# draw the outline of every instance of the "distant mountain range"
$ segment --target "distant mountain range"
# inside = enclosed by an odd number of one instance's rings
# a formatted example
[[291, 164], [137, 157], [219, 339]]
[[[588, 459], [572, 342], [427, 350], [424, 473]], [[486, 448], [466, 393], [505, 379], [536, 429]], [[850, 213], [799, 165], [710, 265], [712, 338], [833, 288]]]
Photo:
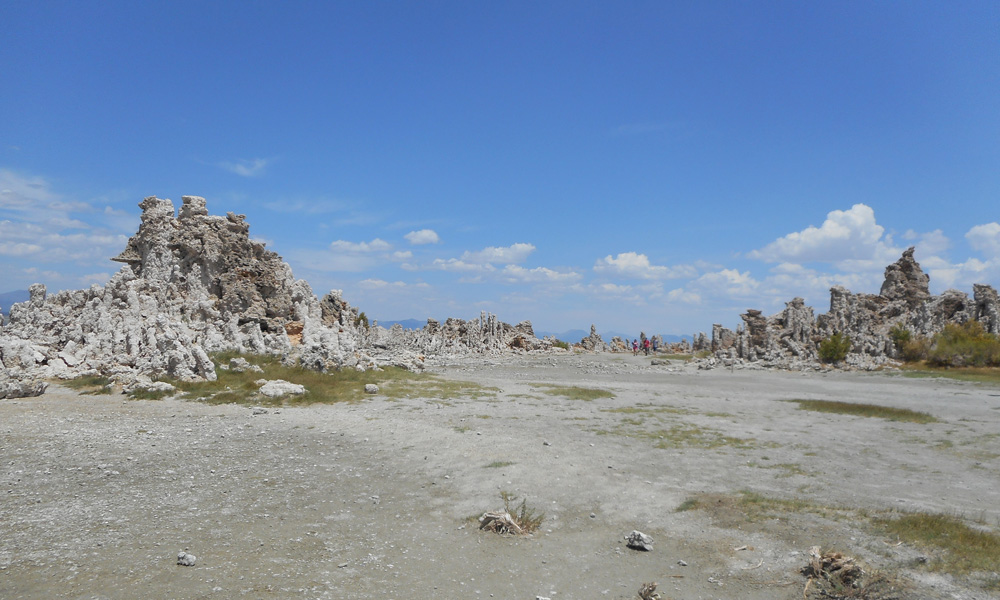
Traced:
[[377, 321], [378, 325], [385, 328], [390, 328], [394, 325], [397, 324], [401, 325], [404, 329], [422, 329], [426, 324], [426, 320], [410, 319], [399, 321]]
[[12, 304], [27, 301], [30, 296], [29, 292], [26, 290], [17, 290], [8, 292], [0, 293], [0, 313], [6, 316], [7, 315]]
[[[581, 340], [589, 335], [589, 330], [575, 329], [558, 333], [535, 330], [536, 336], [540, 338], [553, 336], [560, 340], [571, 343], [577, 343]], [[598, 332], [601, 337], [605, 342], [609, 342], [612, 338], [617, 337], [624, 339], [633, 339], [638, 338], [638, 334], [627, 334], [619, 332], [608, 331], [606, 332]], [[677, 343], [687, 339], [689, 343], [694, 339], [689, 335], [661, 334], [665, 343]]]

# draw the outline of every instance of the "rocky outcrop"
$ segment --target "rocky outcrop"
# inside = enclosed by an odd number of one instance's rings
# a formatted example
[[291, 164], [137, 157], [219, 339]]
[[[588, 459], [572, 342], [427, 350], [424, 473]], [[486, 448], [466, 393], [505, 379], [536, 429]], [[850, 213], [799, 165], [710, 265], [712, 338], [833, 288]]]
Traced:
[[513, 325], [502, 322], [494, 315], [483, 312], [478, 319], [465, 320], [454, 318], [447, 319], [443, 324], [431, 318], [422, 329], [408, 330], [397, 324], [388, 329], [376, 325], [365, 330], [364, 337], [364, 346], [377, 359], [384, 363], [393, 365], [423, 361], [423, 357], [429, 355], [447, 356], [478, 355], [498, 355], [551, 349], [551, 342], [535, 338], [531, 322], [526, 321]]
[[832, 287], [829, 312], [814, 318], [812, 309], [800, 298], [793, 299], [782, 312], [765, 318], [759, 310], [750, 310], [742, 316], [744, 324], [733, 331], [716, 324], [713, 328], [711, 347], [714, 354], [704, 365], [746, 363], [785, 368], [810, 368], [819, 363], [818, 344], [835, 333], [847, 334], [853, 347], [844, 362], [849, 366], [867, 369], [876, 368], [891, 361], [898, 354], [889, 333], [895, 327], [903, 327], [915, 334], [930, 336], [942, 330], [946, 324], [979, 320], [990, 333], [1000, 333], [1000, 303], [995, 289], [987, 285], [975, 284], [973, 301], [961, 291], [950, 290], [933, 297], [929, 291], [929, 278], [914, 259], [912, 247], [905, 251], [899, 260], [886, 268], [884, 281], [879, 294], [853, 293], [840, 286]]
[[608, 347], [603, 340], [601, 336], [597, 333], [595, 325], [592, 323], [589, 336], [582, 338], [579, 344], [578, 344], [582, 349], [590, 351], [606, 351]]
[[879, 296], [890, 301], [904, 301], [909, 309], [914, 309], [930, 299], [929, 284], [929, 276], [923, 272], [919, 265], [913, 257], [915, 248], [911, 247], [904, 251], [900, 259], [886, 268]]
[[283, 360], [319, 370], [347, 367], [366, 369], [386, 363], [421, 369], [424, 354], [444, 352], [496, 353], [544, 348], [527, 322], [511, 327], [490, 314], [473, 321], [449, 319], [442, 327], [430, 321], [422, 332], [408, 335], [369, 326], [336, 290], [318, 300], [305, 280], [295, 280], [290, 267], [281, 257], [250, 237], [245, 216], [228, 213], [225, 217], [209, 215], [204, 198], [185, 195], [176, 217], [173, 202], [149, 196], [139, 204], [142, 214], [140, 228], [114, 260], [125, 264], [106, 285], [48, 295], [43, 285], [31, 286], [29, 301], [12, 306], [9, 321], [0, 331], [0, 377], [5, 381], [33, 381], [43, 378], [99, 374], [111, 377], [130, 387], [160, 376], [184, 380], [215, 379], [215, 366], [208, 354], [218, 351], [281, 355]]

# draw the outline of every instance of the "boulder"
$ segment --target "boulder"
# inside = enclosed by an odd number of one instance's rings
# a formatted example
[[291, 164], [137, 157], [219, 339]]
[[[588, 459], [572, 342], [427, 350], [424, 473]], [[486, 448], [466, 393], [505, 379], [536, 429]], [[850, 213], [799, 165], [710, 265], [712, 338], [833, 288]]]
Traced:
[[259, 392], [263, 395], [270, 398], [276, 398], [288, 395], [302, 395], [307, 391], [303, 385], [291, 383], [280, 379], [278, 380], [268, 380], [259, 388]]

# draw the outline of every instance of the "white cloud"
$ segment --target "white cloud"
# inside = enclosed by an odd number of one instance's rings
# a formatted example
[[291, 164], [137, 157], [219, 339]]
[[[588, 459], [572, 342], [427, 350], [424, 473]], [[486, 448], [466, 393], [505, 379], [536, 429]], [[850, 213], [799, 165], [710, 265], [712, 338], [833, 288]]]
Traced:
[[670, 301], [696, 305], [702, 303], [702, 298], [699, 294], [687, 291], [683, 288], [678, 288], [667, 292], [667, 299]]
[[127, 243], [127, 236], [98, 231], [90, 231], [64, 234], [50, 228], [45, 224], [28, 223], [5, 220], [0, 222], [0, 255], [29, 257], [45, 262], [74, 261], [82, 263], [105, 260], [119, 252]]
[[537, 248], [529, 243], [516, 243], [507, 247], [488, 247], [476, 252], [465, 251], [461, 257], [461, 260], [468, 263], [511, 264], [515, 264], [523, 262]]
[[269, 163], [269, 159], [256, 158], [251, 160], [241, 159], [234, 162], [230, 161], [225, 161], [218, 163], [218, 166], [235, 174], [245, 177], [255, 177], [262, 175]]
[[514, 283], [520, 282], [533, 283], [557, 283], [574, 282], [582, 278], [580, 274], [572, 271], [568, 272], [561, 272], [543, 267], [528, 269], [515, 265], [506, 265], [502, 272], [503, 277], [509, 282]]
[[610, 255], [596, 261], [593, 270], [598, 273], [637, 279], [667, 279], [683, 277], [692, 277], [698, 273], [695, 267], [686, 265], [671, 267], [652, 265], [646, 255], [633, 252], [624, 252], [614, 257]]
[[413, 256], [412, 252], [407, 250], [408, 251], [397, 251], [392, 254], [393, 260], [402, 261], [408, 260]]
[[[751, 258], [772, 262], [825, 262], [866, 261], [879, 258], [885, 253], [886, 244], [882, 239], [884, 228], [876, 223], [874, 212], [868, 205], [856, 204], [847, 211], [833, 210], [819, 228], [811, 226], [799, 232], [793, 232], [769, 244], [763, 248], [749, 253]], [[861, 264], [855, 263], [856, 268]]]
[[601, 283], [593, 286], [593, 289], [608, 294], [628, 294], [632, 293], [632, 286], [628, 285], [622, 285], [610, 283]]
[[965, 235], [969, 245], [988, 258], [996, 258], [1000, 259], [1000, 223], [994, 222], [978, 225], [971, 228]]
[[491, 272], [496, 269], [490, 264], [486, 263], [480, 263], [468, 262], [458, 259], [452, 258], [450, 259], [435, 259], [432, 264], [432, 268], [445, 271], [466, 272]]
[[11, 242], [5, 241], [0, 243], [0, 255], [11, 256], [22, 256], [39, 253], [44, 249], [40, 246], [35, 244], [30, 244], [22, 242]]
[[423, 229], [416, 231], [412, 231], [403, 237], [413, 245], [437, 244], [441, 241], [438, 235], [434, 230], [428, 229]]
[[760, 282], [753, 278], [749, 272], [740, 272], [734, 269], [723, 269], [723, 270], [704, 274], [693, 282], [692, 285], [709, 297], [715, 296], [746, 297], [755, 294], [760, 286]]
[[941, 229], [937, 229], [930, 232], [924, 233], [917, 233], [909, 230], [904, 234], [904, 238], [910, 240], [916, 240], [914, 244], [917, 248], [921, 256], [928, 257], [936, 255], [946, 251], [950, 248], [951, 242]]
[[387, 242], [378, 238], [374, 238], [371, 242], [360, 242], [356, 243], [343, 240], [336, 240], [330, 244], [330, 249], [336, 252], [363, 253], [376, 252], [382, 252], [390, 250], [393, 247]]
[[414, 283], [409, 283], [401, 281], [390, 282], [380, 279], [371, 278], [360, 281], [358, 285], [360, 288], [370, 290], [403, 290], [409, 288], [414, 288], [425, 289], [431, 287], [427, 284], [422, 282]]

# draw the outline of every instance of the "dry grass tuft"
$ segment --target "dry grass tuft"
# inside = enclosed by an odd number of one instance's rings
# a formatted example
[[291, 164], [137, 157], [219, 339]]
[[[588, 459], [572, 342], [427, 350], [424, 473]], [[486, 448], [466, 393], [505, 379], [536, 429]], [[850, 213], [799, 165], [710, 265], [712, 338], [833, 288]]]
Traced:
[[893, 518], [889, 517], [876, 519], [875, 524], [900, 540], [926, 548], [935, 554], [927, 564], [930, 569], [955, 574], [961, 574], [978, 571], [985, 572], [995, 572], [1000, 564], [1000, 534], [972, 527], [959, 519], [951, 516], [922, 513], [906, 513]]
[[500, 495], [504, 503], [503, 511], [486, 512], [479, 518], [480, 529], [490, 531], [502, 535], [529, 535], [535, 532], [540, 526], [544, 518], [544, 514], [538, 513], [528, 507], [524, 499], [515, 510], [510, 506], [516, 501], [516, 497], [503, 490]]
[[800, 572], [808, 578], [803, 594], [803, 598], [820, 598], [834, 600], [900, 600], [905, 597], [899, 582], [880, 572], [867, 573], [854, 558], [838, 552], [821, 552], [820, 546], [813, 546], [810, 550], [810, 562]]

